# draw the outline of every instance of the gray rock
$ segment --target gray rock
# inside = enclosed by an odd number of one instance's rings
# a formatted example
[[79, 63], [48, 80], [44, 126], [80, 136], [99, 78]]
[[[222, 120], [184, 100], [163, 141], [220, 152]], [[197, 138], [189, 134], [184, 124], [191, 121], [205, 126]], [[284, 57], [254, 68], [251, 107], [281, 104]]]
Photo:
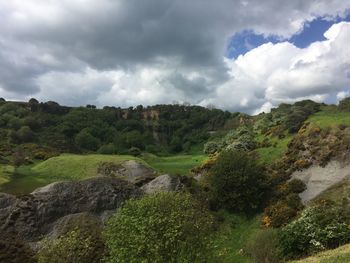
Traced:
[[15, 196], [8, 194], [4, 193], [0, 193], [0, 209], [3, 209], [8, 207], [14, 204], [15, 202], [16, 204], [17, 198]]
[[156, 177], [156, 174], [154, 170], [134, 160], [130, 160], [120, 164], [116, 164], [112, 162], [105, 162], [100, 164], [98, 168], [98, 174], [102, 176], [107, 176], [112, 177], [121, 178], [129, 182], [140, 186], [150, 181]]
[[164, 191], [168, 192], [173, 191], [178, 191], [182, 189], [184, 187], [180, 180], [180, 178], [176, 176], [171, 176], [167, 174], [165, 174], [157, 177], [148, 183], [141, 187], [141, 188], [145, 193], [150, 194], [157, 192]]
[[102, 229], [102, 221], [100, 217], [94, 214], [86, 212], [81, 213], [72, 214], [59, 218], [54, 224], [51, 232], [47, 234], [47, 238], [55, 239], [62, 235], [67, 233], [70, 231], [75, 230], [78, 226], [78, 228], [87, 232], [92, 235], [100, 233]]
[[25, 240], [29, 242], [37, 241], [43, 236], [52, 231], [57, 220], [68, 215], [82, 213], [86, 212], [95, 215], [101, 215], [103, 212], [119, 208], [124, 201], [133, 198], [141, 196], [142, 192], [135, 186], [123, 180], [116, 178], [102, 177], [98, 177], [80, 181], [55, 183], [36, 190], [32, 193], [28, 195], [22, 196], [16, 198], [8, 195], [0, 195], [0, 230], [10, 233], [14, 233], [20, 236]]

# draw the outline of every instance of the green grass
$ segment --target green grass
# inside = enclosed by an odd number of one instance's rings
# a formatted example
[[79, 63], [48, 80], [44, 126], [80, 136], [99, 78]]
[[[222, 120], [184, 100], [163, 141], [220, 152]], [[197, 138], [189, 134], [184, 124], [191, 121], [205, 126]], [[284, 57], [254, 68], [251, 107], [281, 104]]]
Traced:
[[35, 173], [43, 176], [52, 178], [54, 180], [75, 180], [82, 179], [95, 176], [97, 172], [98, 165], [102, 162], [112, 162], [118, 164], [128, 160], [136, 160], [140, 162], [145, 163], [139, 159], [132, 156], [124, 155], [102, 155], [98, 154], [84, 155], [64, 154], [59, 156], [51, 158], [43, 162], [38, 164], [30, 169]]
[[147, 165], [143, 160], [132, 156], [122, 155], [97, 155], [99, 154], [86, 155], [64, 154], [59, 156], [51, 158], [45, 161], [36, 164], [18, 167], [7, 174], [1, 173], [0, 177], [3, 184], [0, 183], [0, 191], [15, 194], [27, 194], [31, 192], [35, 189], [46, 185], [53, 182], [62, 181], [77, 180], [96, 176], [99, 163], [104, 162], [108, 162], [121, 163], [128, 160], [136, 160]]
[[259, 230], [260, 221], [258, 217], [248, 218], [244, 216], [235, 215], [225, 212], [224, 215], [224, 222], [223, 222], [213, 240], [215, 249], [214, 248], [214, 253], [219, 256], [223, 263], [251, 263], [252, 261], [250, 257], [246, 255], [240, 253], [241, 248], [243, 251], [247, 242], [251, 236]]
[[14, 167], [9, 165], [4, 165], [0, 164], [0, 186], [5, 183], [7, 183], [11, 179], [10, 177], [14, 170]]
[[18, 168], [12, 170], [12, 174], [9, 175], [9, 179], [6, 183], [0, 184], [0, 192], [4, 192], [17, 195], [27, 194], [31, 192], [35, 189], [46, 185], [52, 182], [51, 178], [47, 177], [39, 176], [30, 169], [35, 165], [28, 165], [26, 166], [22, 166]]
[[350, 244], [343, 246], [333, 250], [329, 250], [301, 260], [296, 261], [292, 261], [289, 263], [349, 263], [350, 261]]
[[151, 154], [144, 154], [142, 159], [157, 171], [162, 174], [169, 173], [167, 174], [172, 174], [187, 175], [192, 168], [201, 164], [207, 157], [203, 154], [191, 155], [178, 155], [165, 157], [161, 157]]
[[46, 185], [53, 182], [76, 180], [92, 177], [96, 175], [99, 163], [104, 162], [108, 162], [121, 163], [128, 160], [135, 160], [153, 168], [160, 173], [180, 174], [183, 175], [188, 174], [191, 168], [200, 164], [206, 157], [203, 155], [180, 155], [164, 157], [160, 157], [149, 154], [144, 155], [142, 159], [126, 155], [101, 155], [97, 154], [85, 155], [63, 154], [59, 156], [54, 157], [42, 162], [31, 165], [23, 166], [15, 169], [11, 166], [0, 166], [0, 191], [15, 194], [27, 194], [31, 192], [35, 189]]
[[312, 201], [311, 203], [316, 203], [320, 201], [321, 200], [330, 200], [334, 202], [339, 205], [343, 204], [344, 200], [350, 200], [350, 178], [347, 178], [342, 181], [334, 185], [325, 191], [323, 192], [313, 200]]
[[259, 160], [263, 163], [268, 164], [272, 163], [283, 156], [284, 152], [286, 151], [288, 147], [288, 143], [292, 140], [292, 136], [288, 136], [282, 139], [272, 138], [271, 141], [274, 145], [275, 142], [276, 144], [277, 145], [268, 147], [260, 148], [256, 149], [256, 153], [257, 152], [259, 156]]
[[310, 122], [315, 124], [321, 128], [330, 127], [335, 127], [341, 124], [346, 125], [350, 125], [350, 112], [326, 111], [326, 110], [317, 113], [311, 116], [308, 120]]

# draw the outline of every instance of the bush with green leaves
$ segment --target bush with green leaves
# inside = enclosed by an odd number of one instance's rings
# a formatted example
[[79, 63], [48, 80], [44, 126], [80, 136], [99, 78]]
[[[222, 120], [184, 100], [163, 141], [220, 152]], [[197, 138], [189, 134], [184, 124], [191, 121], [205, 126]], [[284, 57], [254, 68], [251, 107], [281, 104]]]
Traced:
[[89, 129], [83, 129], [77, 134], [75, 138], [75, 142], [79, 148], [83, 149], [88, 150], [94, 151], [98, 149], [100, 143], [99, 139], [98, 139], [91, 134], [88, 130]]
[[23, 126], [17, 131], [17, 135], [21, 142], [29, 142], [33, 140], [35, 135], [34, 134], [30, 127], [26, 126]]
[[138, 200], [128, 200], [109, 221], [105, 230], [106, 245], [108, 257], [106, 259], [107, 263], [122, 262], [134, 263], [143, 262], [147, 263], [180, 262], [206, 262], [209, 244], [209, 237], [211, 233], [213, 219], [209, 212], [197, 201], [191, 195], [184, 193], [171, 193], [161, 192], [156, 194], [147, 196]]
[[328, 201], [322, 201], [322, 202], [314, 206], [306, 208], [298, 219], [289, 224], [281, 230], [280, 245], [283, 253], [286, 257], [293, 258], [299, 257], [323, 250], [337, 247], [343, 244], [350, 242], [350, 230], [349, 226], [350, 220], [347, 208]]
[[42, 242], [39, 250], [37, 255], [38, 263], [75, 263], [79, 262], [90, 263], [95, 263], [96, 261], [93, 241], [91, 237], [83, 235], [79, 230], [73, 230], [55, 240], [46, 239]]
[[103, 145], [99, 148], [97, 152], [100, 154], [116, 154], [117, 152], [117, 150], [113, 143], [111, 143], [109, 144]]
[[220, 142], [211, 141], [207, 142], [204, 146], [204, 150], [203, 150], [205, 154], [214, 154], [219, 151], [222, 147], [222, 146]]
[[263, 205], [266, 200], [266, 195], [268, 188], [268, 180], [263, 167], [258, 164], [257, 160], [244, 151], [230, 150], [222, 151], [215, 163], [211, 168], [209, 172], [209, 181], [211, 192], [212, 204], [218, 208], [224, 208], [232, 211], [249, 213], [259, 210]]
[[141, 155], [142, 153], [142, 151], [138, 148], [136, 147], [132, 147], [128, 150], [128, 154], [136, 157]]
[[297, 215], [299, 210], [303, 208], [300, 198], [297, 194], [290, 194], [284, 198], [270, 205], [265, 209], [264, 213], [263, 222], [266, 227], [272, 227], [277, 228], [285, 225], [291, 222]]

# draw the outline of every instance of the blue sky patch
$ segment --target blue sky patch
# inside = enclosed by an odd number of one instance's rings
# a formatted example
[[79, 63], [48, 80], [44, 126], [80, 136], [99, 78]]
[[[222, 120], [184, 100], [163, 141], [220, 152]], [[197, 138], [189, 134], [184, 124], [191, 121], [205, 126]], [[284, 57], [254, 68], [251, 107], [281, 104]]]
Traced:
[[265, 37], [261, 34], [256, 34], [251, 30], [245, 30], [235, 34], [230, 40], [226, 56], [229, 58], [237, 58], [240, 54], [244, 54], [253, 49], [263, 44], [268, 42], [277, 43], [279, 42], [278, 38], [273, 36]]
[[[305, 24], [303, 30], [297, 34], [293, 35], [288, 41], [292, 43], [296, 46], [300, 48], [304, 48], [308, 46], [313, 42], [325, 40], [324, 34], [334, 23], [338, 23], [341, 21], [350, 21], [350, 13], [347, 17], [343, 18], [338, 18], [334, 20], [330, 21], [325, 19], [321, 17], [314, 20], [310, 22]], [[280, 39], [276, 36], [270, 36], [266, 38], [262, 35], [256, 34], [251, 30], [243, 30], [243, 31], [236, 33], [230, 40], [228, 47], [226, 56], [229, 58], [236, 58], [240, 55], [246, 53], [252, 49], [269, 42], [276, 43], [280, 42]]]

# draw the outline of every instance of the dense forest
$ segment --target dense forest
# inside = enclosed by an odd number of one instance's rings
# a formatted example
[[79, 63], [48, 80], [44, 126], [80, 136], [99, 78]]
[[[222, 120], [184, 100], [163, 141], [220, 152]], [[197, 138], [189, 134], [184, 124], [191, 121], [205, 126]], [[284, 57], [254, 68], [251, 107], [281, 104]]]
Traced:
[[31, 99], [28, 103], [20, 102], [7, 102], [1, 99], [0, 106], [0, 121], [1, 147], [11, 149], [19, 145], [31, 143], [41, 147], [49, 147], [52, 151], [65, 152], [95, 152], [108, 154], [117, 153], [121, 154], [130, 153], [135, 154], [145, 151], [152, 153], [162, 154], [184, 152], [189, 152], [191, 148], [206, 141], [209, 137], [210, 132], [222, 129], [227, 121], [232, 118], [233, 114], [215, 109], [209, 109], [197, 106], [177, 105], [158, 105], [145, 108], [141, 105], [134, 108], [123, 109], [114, 107], [106, 107], [99, 109], [92, 105], [76, 108], [61, 106], [53, 101], [40, 103], [35, 99]]

